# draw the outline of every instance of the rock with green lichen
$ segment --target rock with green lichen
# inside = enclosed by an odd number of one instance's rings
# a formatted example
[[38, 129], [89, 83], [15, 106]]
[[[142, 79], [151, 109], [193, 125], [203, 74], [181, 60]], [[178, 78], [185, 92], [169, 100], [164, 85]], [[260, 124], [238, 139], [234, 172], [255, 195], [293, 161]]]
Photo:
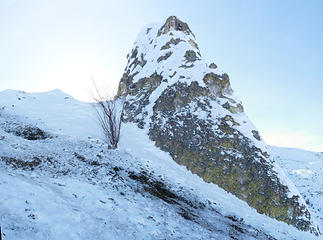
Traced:
[[214, 69], [218, 68], [216, 67], [218, 66], [214, 63], [211, 63], [209, 66], [209, 68]]
[[241, 102], [234, 96], [228, 75], [220, 70], [214, 63], [207, 65], [202, 59], [193, 34], [187, 24], [174, 17], [169, 17], [162, 26], [151, 26], [143, 31], [136, 41], [134, 49], [128, 57], [128, 63], [123, 76], [119, 84], [118, 96], [127, 95], [127, 101], [124, 121], [137, 123], [138, 127], [147, 129], [148, 135], [158, 148], [169, 153], [172, 158], [179, 164], [184, 165], [187, 169], [203, 178], [207, 182], [214, 183], [246, 202], [260, 213], [295, 226], [300, 229], [318, 234], [319, 232], [313, 223], [305, 202], [295, 187], [291, 184], [270, 154], [269, 150], [256, 129], [245, 114]]
[[175, 38], [177, 39], [171, 38], [167, 43], [160, 48], [162, 50], [168, 49], [171, 48], [171, 45], [176, 45], [182, 40], [179, 38]]

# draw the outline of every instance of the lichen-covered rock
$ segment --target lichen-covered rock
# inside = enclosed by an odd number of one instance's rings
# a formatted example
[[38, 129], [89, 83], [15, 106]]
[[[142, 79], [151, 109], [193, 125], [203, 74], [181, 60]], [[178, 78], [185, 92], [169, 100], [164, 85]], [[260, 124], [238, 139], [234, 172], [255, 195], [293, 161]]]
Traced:
[[165, 60], [171, 56], [172, 54], [172, 52], [168, 52], [164, 55], [159, 57], [157, 60], [158, 63]]
[[175, 161], [201, 177], [207, 182], [212, 182], [245, 201], [259, 212], [281, 221], [291, 224], [302, 230], [318, 233], [317, 229], [312, 223], [310, 214], [304, 201], [295, 187], [286, 176], [270, 155], [266, 145], [244, 112], [241, 102], [233, 94], [228, 75], [220, 70], [215, 64], [207, 65], [202, 59], [193, 34], [187, 24], [174, 17], [169, 17], [163, 25], [153, 25], [145, 28], [136, 40], [134, 49], [129, 56], [127, 66], [119, 85], [118, 96], [127, 95], [127, 101], [124, 121], [137, 123], [138, 127], [147, 129], [150, 139], [155, 142], [156, 146], [170, 154]]
[[209, 66], [209, 68], [214, 69], [218, 68], [216, 67], [218, 66], [214, 63], [211, 63]]
[[232, 90], [230, 85], [229, 78], [227, 74], [219, 75], [212, 72], [207, 74], [203, 77], [203, 80], [210, 90], [217, 96], [222, 97], [226, 94], [232, 94]]
[[167, 43], [160, 48], [162, 50], [168, 49], [171, 48], [171, 45], [176, 45], [182, 40], [179, 38], [175, 38], [177, 39], [171, 38]]
[[196, 51], [189, 50], [187, 51], [186, 51], [184, 56], [186, 60], [186, 62], [195, 62], [198, 58], [195, 52]]

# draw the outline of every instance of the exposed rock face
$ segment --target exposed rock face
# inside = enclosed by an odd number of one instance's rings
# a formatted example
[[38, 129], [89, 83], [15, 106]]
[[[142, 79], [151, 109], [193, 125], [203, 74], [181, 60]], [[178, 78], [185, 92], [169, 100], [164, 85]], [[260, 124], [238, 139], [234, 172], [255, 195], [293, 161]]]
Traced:
[[268, 152], [267, 147], [257, 131], [243, 111], [241, 103], [233, 94], [230, 84], [229, 76], [223, 72], [214, 64], [208, 65], [203, 61], [193, 34], [187, 24], [174, 17], [169, 17], [164, 25], [154, 25], [144, 29], [137, 39], [135, 46], [129, 56], [127, 67], [119, 85], [118, 96], [127, 95], [127, 100], [125, 121], [137, 123], [138, 127], [147, 129], [150, 139], [154, 141], [156, 146], [169, 153], [176, 162], [187, 167], [191, 171], [197, 174], [206, 181], [214, 183], [246, 202], [260, 213], [264, 213], [273, 218], [293, 225], [302, 230], [317, 233], [316, 229], [311, 222], [311, 217], [304, 201], [297, 190], [285, 175]]
[[189, 27], [187, 23], [181, 21], [177, 18], [178, 17], [172, 16], [168, 18], [165, 23], [159, 30], [157, 36], [159, 36], [162, 34], [166, 34], [172, 31], [179, 31], [183, 32], [187, 34], [190, 34], [194, 36]]

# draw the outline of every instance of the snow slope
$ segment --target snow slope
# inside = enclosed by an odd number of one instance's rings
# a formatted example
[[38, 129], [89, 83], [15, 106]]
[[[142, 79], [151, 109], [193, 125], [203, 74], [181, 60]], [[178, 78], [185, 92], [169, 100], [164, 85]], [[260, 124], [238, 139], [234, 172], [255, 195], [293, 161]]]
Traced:
[[38, 93], [28, 94], [22, 91], [7, 90], [1, 92], [0, 108], [2, 104], [5, 108], [6, 112], [14, 114], [18, 113], [22, 116], [37, 121], [38, 124], [45, 125], [48, 130], [56, 134], [60, 134], [61, 133], [72, 136], [77, 136], [84, 139], [90, 136], [101, 137], [100, 132], [96, 125], [97, 125], [96, 118], [93, 107], [88, 103], [78, 101], [69, 95], [68, 95], [57, 89], [44, 93]]
[[[45, 93], [27, 93], [8, 90], [0, 93], [0, 221], [6, 239], [220, 239], [317, 239], [314, 235], [299, 231], [293, 227], [259, 214], [245, 203], [213, 184], [204, 183], [200, 178], [174, 162], [169, 155], [156, 148], [148, 138], [145, 130], [140, 130], [133, 124], [127, 124], [123, 126], [120, 146], [118, 150], [108, 150], [106, 144], [100, 140], [100, 130], [95, 120], [95, 114], [89, 103], [80, 102], [57, 90]], [[26, 127], [38, 127], [46, 132], [47, 138], [39, 140], [28, 140], [16, 135], [15, 130], [27, 129]]]
[[305, 150], [289, 148], [271, 147], [271, 151], [273, 155], [280, 165], [286, 172], [301, 193], [312, 213], [317, 220], [319, 226], [322, 232], [323, 226], [323, 153], [306, 151]]

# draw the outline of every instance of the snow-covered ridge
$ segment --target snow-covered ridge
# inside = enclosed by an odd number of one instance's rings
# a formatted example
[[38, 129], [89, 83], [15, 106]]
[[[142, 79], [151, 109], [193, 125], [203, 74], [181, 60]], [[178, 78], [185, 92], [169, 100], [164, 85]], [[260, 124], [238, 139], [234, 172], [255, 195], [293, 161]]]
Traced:
[[41, 125], [46, 125], [46, 128], [56, 134], [62, 133], [73, 136], [78, 136], [86, 139], [89, 136], [96, 136], [98, 139], [101, 135], [99, 129], [95, 128], [85, 128], [86, 124], [95, 126], [97, 123], [95, 112], [90, 103], [78, 101], [71, 96], [57, 89], [46, 92], [28, 93], [23, 91], [7, 90], [1, 92], [0, 107], [4, 107], [4, 110], [9, 113], [16, 114], [17, 112], [21, 115], [34, 121]]
[[[72, 98], [65, 99], [65, 94], [42, 93], [31, 94], [14, 91], [0, 92], [0, 157], [15, 158], [24, 162], [32, 162], [34, 157], [38, 157], [42, 163], [34, 162], [33, 170], [27, 166], [26, 170], [14, 161], [6, 161], [1, 158], [0, 167], [0, 223], [7, 239], [153, 239], [230, 239], [235, 238], [242, 239], [317, 239], [311, 234], [299, 231], [293, 227], [259, 214], [245, 203], [213, 184], [206, 183], [200, 178], [175, 163], [168, 154], [156, 148], [144, 131], [139, 129], [133, 124], [124, 124], [119, 150], [107, 150], [106, 146], [99, 138], [98, 124], [93, 124], [93, 111], [89, 104], [78, 101]], [[144, 190], [150, 186], [137, 180], [143, 171], [150, 175], [152, 182], [163, 181], [166, 188], [175, 194], [189, 200], [195, 204], [205, 204], [204, 208], [190, 209], [194, 220], [189, 220], [190, 215], [186, 215], [178, 206], [189, 207], [177, 199], [181, 205], [168, 203]], [[44, 130], [53, 137], [40, 140], [28, 140], [5, 131], [3, 127], [14, 123], [19, 125], [36, 126]], [[67, 124], [72, 128], [76, 125], [88, 133], [68, 129]], [[59, 115], [57, 111], [49, 111], [45, 114], [37, 109], [44, 109], [46, 105], [47, 109], [60, 110]]]

